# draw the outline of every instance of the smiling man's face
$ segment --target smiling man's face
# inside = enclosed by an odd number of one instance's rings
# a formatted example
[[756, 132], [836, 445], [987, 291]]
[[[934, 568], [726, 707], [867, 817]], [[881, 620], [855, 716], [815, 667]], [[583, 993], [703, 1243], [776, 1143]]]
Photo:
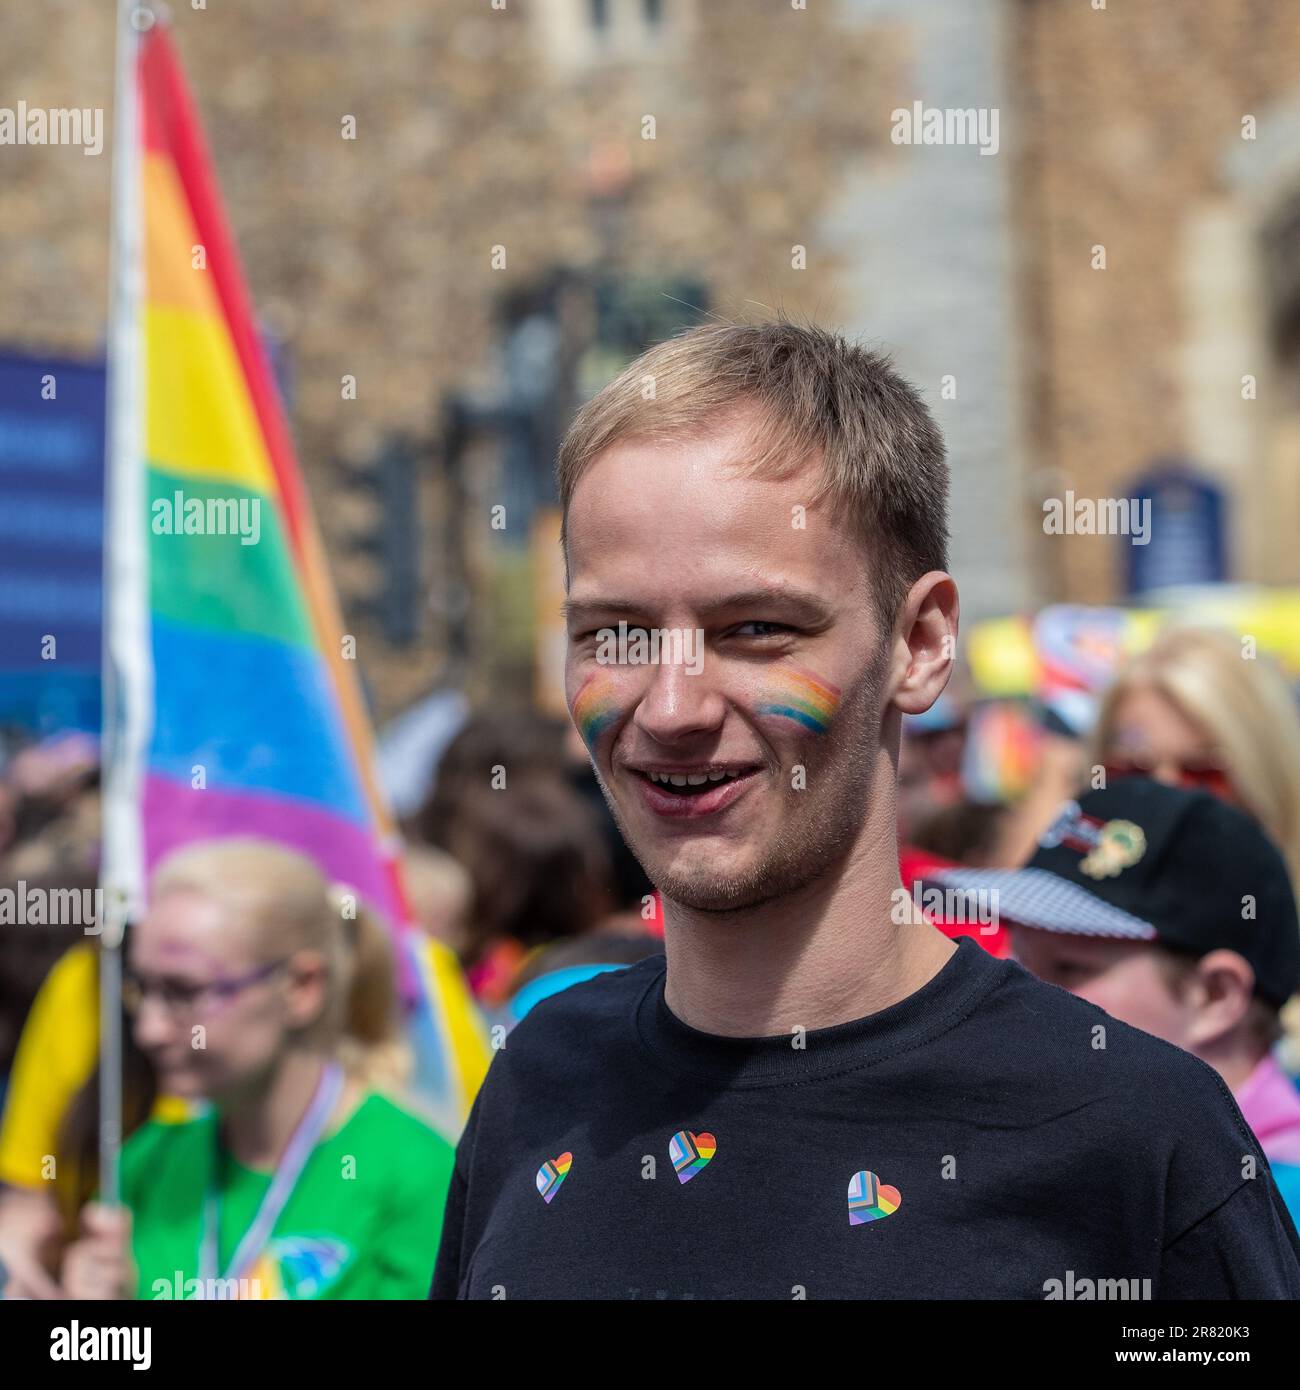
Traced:
[[[875, 612], [868, 555], [847, 524], [808, 504], [817, 478], [815, 462], [782, 481], [741, 478], [725, 466], [744, 443], [746, 416], [734, 413], [708, 434], [672, 442], [627, 441], [610, 447], [593, 462], [573, 492], [567, 519], [569, 571], [567, 697], [614, 815], [650, 878], [671, 900], [705, 911], [745, 908], [800, 888], [845, 853], [862, 827], [877, 766], [889, 649]], [[600, 630], [617, 628], [621, 620], [636, 629], [674, 631], [689, 644], [702, 629], [703, 659], [651, 664], [601, 663]]]

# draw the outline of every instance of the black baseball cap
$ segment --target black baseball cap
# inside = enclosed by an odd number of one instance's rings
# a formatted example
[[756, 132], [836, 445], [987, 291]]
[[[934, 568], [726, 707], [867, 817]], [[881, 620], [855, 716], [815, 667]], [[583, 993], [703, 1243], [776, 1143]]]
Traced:
[[1300, 924], [1289, 870], [1279, 850], [1249, 815], [1208, 792], [1172, 787], [1145, 777], [1123, 777], [1063, 805], [1025, 868], [1017, 870], [950, 869], [933, 876], [943, 886], [996, 891], [999, 917], [1014, 924], [1067, 934], [1151, 941], [1200, 957], [1215, 949], [1231, 949], [1246, 959], [1255, 973], [1255, 993], [1279, 1008], [1300, 986]]

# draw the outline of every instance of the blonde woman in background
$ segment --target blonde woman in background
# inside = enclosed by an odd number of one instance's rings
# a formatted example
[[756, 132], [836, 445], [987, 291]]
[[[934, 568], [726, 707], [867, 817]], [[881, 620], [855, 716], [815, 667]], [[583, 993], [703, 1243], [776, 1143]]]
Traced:
[[1172, 785], [1209, 790], [1250, 813], [1284, 854], [1294, 881], [1300, 883], [1300, 713], [1288, 685], [1267, 656], [1246, 657], [1241, 640], [1229, 632], [1199, 627], [1170, 627], [1150, 647], [1127, 664], [1103, 697], [1093, 735], [1093, 762], [1117, 772], [1136, 771]]
[[1091, 768], [1108, 768], [1111, 774], [1140, 773], [1171, 785], [1208, 790], [1250, 813], [1284, 854], [1295, 882], [1300, 885], [1300, 712], [1285, 680], [1265, 654], [1248, 659], [1237, 636], [1220, 629], [1171, 625], [1147, 649], [1126, 663], [1103, 695], [1090, 741], [1045, 735], [1038, 778], [1032, 791], [1007, 815], [995, 863], [1015, 868], [1027, 861], [1062, 803], [1091, 785]]
[[427, 1293], [453, 1161], [452, 1149], [433, 1129], [381, 1092], [401, 1079], [406, 1063], [398, 1032], [393, 960], [383, 930], [365, 913], [349, 916], [310, 860], [275, 845], [244, 839], [196, 844], [173, 853], [156, 871], [147, 915], [130, 932], [124, 992], [138, 1042], [168, 1093], [211, 1102], [207, 1112], [183, 1125], [144, 1124], [123, 1147], [123, 1214], [93, 1203], [83, 1214], [83, 1235], [65, 1254], [62, 1287], [73, 1298], [245, 1297], [276, 1298], [422, 1298]]

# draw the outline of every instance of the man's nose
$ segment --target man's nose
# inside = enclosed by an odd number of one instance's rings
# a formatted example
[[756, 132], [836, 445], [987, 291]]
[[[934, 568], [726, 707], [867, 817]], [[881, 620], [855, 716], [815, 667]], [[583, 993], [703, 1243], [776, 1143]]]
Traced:
[[669, 743], [698, 734], [716, 731], [721, 725], [725, 712], [725, 701], [705, 671], [694, 672], [688, 664], [681, 662], [664, 663], [653, 666], [650, 685], [638, 706], [634, 721], [640, 729], [660, 743]]

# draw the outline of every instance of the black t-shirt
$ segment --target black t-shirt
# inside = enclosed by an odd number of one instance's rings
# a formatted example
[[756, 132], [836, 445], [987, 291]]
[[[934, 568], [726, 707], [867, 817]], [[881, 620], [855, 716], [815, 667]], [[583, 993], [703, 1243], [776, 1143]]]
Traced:
[[1126, 1025], [965, 939], [937, 975], [907, 999], [865, 1019], [800, 1035], [732, 1040], [688, 1028], [665, 1006], [663, 956], [573, 987], [537, 1005], [496, 1055], [459, 1146], [431, 1294], [435, 1298], [775, 1299], [808, 1298], [1300, 1298], [1300, 1242], [1265, 1159], [1218, 1073], [1189, 1054]]

